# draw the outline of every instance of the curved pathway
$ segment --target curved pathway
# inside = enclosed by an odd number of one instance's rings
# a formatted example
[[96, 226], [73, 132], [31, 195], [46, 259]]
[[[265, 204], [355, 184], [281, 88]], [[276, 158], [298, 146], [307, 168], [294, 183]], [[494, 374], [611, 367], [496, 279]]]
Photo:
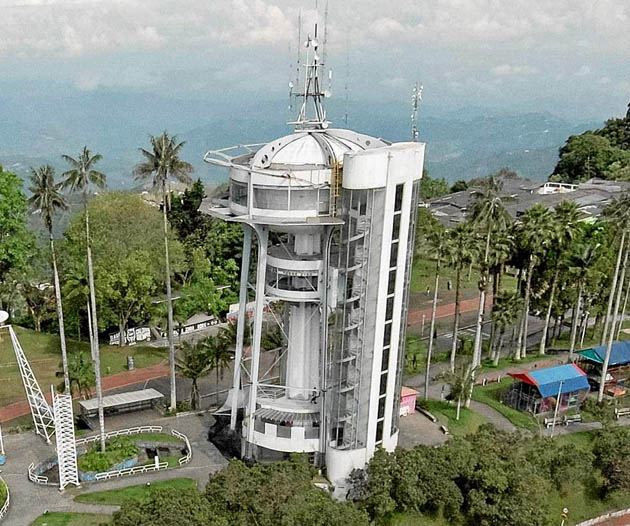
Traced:
[[2, 476], [11, 489], [11, 503], [8, 514], [2, 524], [9, 526], [26, 526], [46, 511], [106, 513], [111, 513], [118, 508], [110, 506], [96, 506], [74, 502], [73, 497], [80, 493], [105, 490], [175, 478], [193, 478], [200, 488], [204, 487], [210, 473], [220, 470], [228, 464], [221, 454], [207, 439], [207, 432], [211, 417], [207, 415], [192, 415], [178, 418], [156, 418], [152, 420], [143, 421], [142, 424], [162, 425], [168, 428], [175, 428], [188, 436], [193, 452], [191, 462], [184, 467], [167, 470], [148, 475], [131, 476], [100, 483], [84, 484], [80, 489], [70, 488], [61, 494], [55, 486], [40, 486], [30, 482], [26, 474], [28, 465], [34, 461], [41, 460], [54, 455], [54, 450], [32, 432], [5, 436], [5, 448], [7, 455], [7, 462], [2, 471]]

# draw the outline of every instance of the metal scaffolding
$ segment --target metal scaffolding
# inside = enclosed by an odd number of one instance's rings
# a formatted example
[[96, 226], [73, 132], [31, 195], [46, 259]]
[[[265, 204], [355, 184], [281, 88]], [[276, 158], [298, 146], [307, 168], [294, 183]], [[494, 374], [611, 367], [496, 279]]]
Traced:
[[47, 402], [38, 383], [36, 378], [23, 350], [11, 325], [6, 326], [9, 331], [20, 372], [31, 411], [36, 433], [45, 438], [48, 443], [51, 443], [51, 438], [55, 431], [55, 426], [53, 410]]
[[56, 444], [60, 485], [60, 491], [63, 491], [68, 484], [80, 485], [78, 475], [77, 459], [75, 439], [72, 399], [70, 395], [64, 394], [56, 394], [53, 401], [56, 436]]

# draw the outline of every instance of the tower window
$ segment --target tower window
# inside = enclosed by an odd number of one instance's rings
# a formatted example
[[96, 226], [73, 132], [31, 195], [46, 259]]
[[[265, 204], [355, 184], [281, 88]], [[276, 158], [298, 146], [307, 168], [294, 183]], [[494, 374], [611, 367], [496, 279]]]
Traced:
[[395, 201], [395, 211], [401, 211], [402, 209], [403, 191], [404, 187], [404, 183], [396, 186]]

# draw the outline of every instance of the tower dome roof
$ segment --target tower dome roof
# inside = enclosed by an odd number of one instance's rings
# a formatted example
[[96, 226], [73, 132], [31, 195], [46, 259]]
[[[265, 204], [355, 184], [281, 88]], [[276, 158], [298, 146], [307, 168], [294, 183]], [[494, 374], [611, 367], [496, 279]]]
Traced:
[[334, 162], [342, 160], [345, 153], [359, 151], [388, 145], [384, 140], [348, 130], [338, 129], [299, 130], [292, 134], [273, 140], [259, 149], [253, 157], [251, 164], [252, 168], [273, 169], [298, 168], [330, 168]]

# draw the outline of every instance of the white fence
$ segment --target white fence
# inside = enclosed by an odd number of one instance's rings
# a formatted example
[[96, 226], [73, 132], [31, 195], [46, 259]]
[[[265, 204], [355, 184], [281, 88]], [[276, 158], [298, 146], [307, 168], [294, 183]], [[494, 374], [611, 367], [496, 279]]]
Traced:
[[28, 477], [31, 482], [42, 485], [48, 485], [48, 477], [42, 476], [35, 473], [35, 464], [31, 463], [28, 468]]
[[179, 459], [179, 466], [189, 463], [192, 457], [192, 449], [189, 441], [187, 436], [175, 430], [171, 430], [171, 434], [176, 437], [185, 442], [187, 451], [187, 454]]
[[[121, 436], [125, 436], [146, 433], [161, 433], [164, 427], [160, 426], [140, 426], [137, 427], [120, 430], [109, 432], [105, 434], [105, 439]], [[76, 446], [80, 445], [100, 441], [100, 435], [101, 434], [82, 438], [75, 441]]]
[[[156, 466], [155, 464], [139, 466], [98, 473], [94, 476], [96, 481], [100, 481], [127, 476], [164, 470], [168, 468], [168, 462], [161, 462]], [[135, 435], [143, 433], [160, 433], [164, 430], [162, 426], [141, 426], [110, 432], [105, 434], [106, 439], [114, 437], [123, 436]], [[185, 443], [187, 453], [178, 460], [181, 467], [191, 461], [192, 455], [192, 449], [189, 440], [187, 436], [173, 429], [170, 434]], [[31, 463], [28, 469], [28, 477], [31, 482], [43, 485], [57, 485], [48, 482], [48, 478], [44, 476], [38, 475], [35, 471], [35, 464]], [[96, 435], [79, 439], [75, 443], [77, 446], [100, 441], [100, 435]]]
[[6, 498], [5, 502], [0, 510], [0, 520], [4, 518], [8, 511], [9, 506], [10, 502], [10, 495], [9, 488], [5, 481], [0, 476], [0, 482], [4, 484], [6, 489]]
[[153, 465], [138, 466], [112, 471], [97, 473], [94, 478], [99, 481], [126, 476], [163, 470], [168, 468], [168, 462], [160, 462], [157, 466]]

